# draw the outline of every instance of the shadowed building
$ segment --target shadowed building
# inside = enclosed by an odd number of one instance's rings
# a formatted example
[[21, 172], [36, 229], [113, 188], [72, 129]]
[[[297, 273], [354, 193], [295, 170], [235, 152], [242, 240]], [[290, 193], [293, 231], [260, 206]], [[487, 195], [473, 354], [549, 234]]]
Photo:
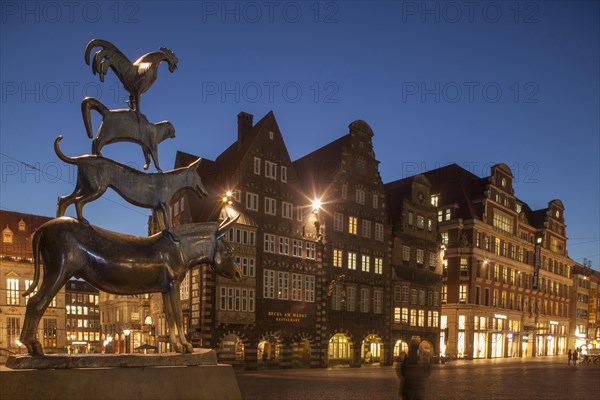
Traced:
[[[220, 361], [249, 369], [260, 367], [301, 367], [318, 366], [321, 349], [322, 307], [321, 294], [322, 278], [316, 218], [311, 211], [311, 199], [298, 186], [295, 172], [273, 113], [269, 113], [254, 125], [252, 115], [242, 112], [238, 116], [237, 140], [214, 160], [202, 159], [198, 172], [210, 196], [202, 199], [185, 192], [176, 194], [170, 206], [172, 221], [177, 224], [222, 220], [239, 214], [240, 218], [226, 237], [234, 248], [236, 259], [242, 269], [243, 279], [237, 283], [217, 276], [206, 265], [192, 270], [182, 285], [182, 304], [188, 321], [187, 332], [194, 346], [216, 348]], [[187, 166], [198, 158], [178, 151], [175, 167]]]
[[322, 294], [325, 317], [322, 333], [323, 348], [328, 352], [322, 356], [324, 366], [341, 365], [359, 366], [363, 363], [390, 364], [392, 359], [392, 345], [390, 337], [391, 316], [389, 309], [390, 265], [389, 261], [390, 235], [387, 219], [385, 194], [378, 168], [379, 162], [375, 157], [372, 140], [373, 132], [366, 122], [358, 120], [349, 125], [349, 133], [294, 162], [304, 192], [320, 200], [320, 209], [316, 210], [323, 232], [323, 268], [326, 280]]
[[394, 344], [394, 356], [397, 357], [403, 350], [408, 354], [409, 342], [417, 337], [420, 341], [420, 350], [428, 352], [432, 356], [439, 354], [441, 304], [440, 300], [441, 288], [441, 271], [443, 252], [440, 247], [436, 217], [438, 196], [431, 192], [431, 185], [426, 177], [421, 174], [392, 182], [385, 185], [389, 216], [392, 224], [392, 278], [393, 282], [392, 295], [392, 340]]

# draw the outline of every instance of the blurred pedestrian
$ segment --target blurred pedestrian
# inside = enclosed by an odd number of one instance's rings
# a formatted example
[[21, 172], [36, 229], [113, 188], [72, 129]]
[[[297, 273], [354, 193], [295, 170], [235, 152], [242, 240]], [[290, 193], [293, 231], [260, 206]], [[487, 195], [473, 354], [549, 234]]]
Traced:
[[403, 363], [408, 354], [404, 351], [402, 351], [399, 356], [398, 362], [395, 369], [396, 373], [397, 376], [400, 382], [399, 389], [399, 398], [402, 399], [402, 392], [404, 384], [404, 377], [402, 373], [401, 367]]
[[578, 354], [577, 349], [575, 349], [572, 355], [573, 361], [573, 365], [576, 366], [578, 357]]
[[400, 390], [402, 400], [422, 400], [424, 397], [424, 390], [426, 381], [431, 372], [430, 357], [423, 355], [423, 357], [419, 357], [419, 341], [414, 340], [410, 343], [408, 356], [403, 361], [400, 366], [401, 374], [403, 378], [403, 383]]
[[572, 364], [571, 363], [572, 357], [572, 351], [570, 348], [568, 351], [568, 365]]

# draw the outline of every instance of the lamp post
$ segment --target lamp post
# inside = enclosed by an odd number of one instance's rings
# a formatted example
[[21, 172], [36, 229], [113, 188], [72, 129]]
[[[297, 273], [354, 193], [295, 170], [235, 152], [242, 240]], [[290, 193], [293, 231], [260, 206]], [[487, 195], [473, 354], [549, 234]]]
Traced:
[[131, 330], [129, 329], [124, 329], [123, 332], [125, 336], [125, 353], [130, 353], [130, 336]]

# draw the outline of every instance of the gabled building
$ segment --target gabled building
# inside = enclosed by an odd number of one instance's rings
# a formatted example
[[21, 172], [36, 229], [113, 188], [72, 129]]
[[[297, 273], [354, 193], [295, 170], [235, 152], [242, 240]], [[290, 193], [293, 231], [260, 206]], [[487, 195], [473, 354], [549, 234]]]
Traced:
[[[2, 230], [0, 254], [0, 348], [4, 348], [14, 352], [26, 351], [25, 347], [19, 343], [19, 339], [25, 316], [27, 301], [33, 294], [25, 298], [21, 296], [33, 282], [34, 270], [31, 241], [34, 233], [37, 228], [53, 218], [9, 211], [0, 210], [0, 229]], [[46, 353], [65, 352], [65, 291], [63, 287], [50, 304], [39, 324], [37, 337], [42, 344]]]
[[[322, 319], [322, 276], [319, 227], [308, 196], [297, 182], [296, 175], [278, 125], [272, 111], [254, 125], [252, 115], [242, 112], [238, 116], [237, 140], [214, 160], [203, 159], [198, 171], [209, 194], [207, 198], [200, 199], [186, 193], [176, 195], [170, 207], [174, 224], [220, 221], [228, 217], [241, 216], [227, 237], [234, 248], [236, 258], [243, 271], [242, 282], [234, 282], [217, 276], [206, 266], [191, 271], [188, 284], [182, 284], [182, 301], [188, 317], [187, 333], [195, 346], [217, 348], [219, 360], [249, 369], [260, 367], [301, 367], [318, 366], [320, 362]], [[198, 157], [179, 152], [175, 167], [187, 166]]]
[[394, 344], [394, 357], [398, 356], [402, 350], [408, 353], [408, 344], [413, 339], [420, 339], [420, 352], [426, 352], [433, 357], [439, 354], [441, 305], [440, 297], [441, 289], [443, 247], [439, 239], [437, 223], [437, 209], [438, 195], [431, 192], [431, 184], [423, 174], [392, 182], [385, 185], [389, 217], [392, 225], [392, 255], [391, 259], [392, 271], [392, 340]]
[[514, 194], [513, 174], [506, 164], [492, 166], [490, 176], [480, 178], [455, 164], [424, 173], [431, 184], [433, 194], [438, 195], [438, 228], [446, 248], [443, 264], [442, 309], [441, 327], [443, 338], [440, 344], [442, 354], [468, 358], [523, 357], [546, 355], [566, 354], [569, 325], [570, 292], [572, 287], [571, 270], [572, 263], [567, 254], [564, 208], [560, 200], [549, 201], [547, 208], [534, 211]]
[[320, 207], [315, 208], [323, 235], [323, 266], [326, 282], [322, 289], [323, 309], [325, 316], [322, 328], [322, 343], [327, 352], [323, 358], [324, 364], [330, 366], [340, 364], [359, 366], [363, 363], [391, 364], [393, 346], [390, 335], [391, 317], [389, 305], [391, 271], [389, 262], [390, 246], [390, 230], [388, 225], [385, 193], [372, 143], [373, 132], [366, 122], [358, 120], [349, 125], [349, 133], [294, 162], [294, 166], [304, 192], [320, 200]]

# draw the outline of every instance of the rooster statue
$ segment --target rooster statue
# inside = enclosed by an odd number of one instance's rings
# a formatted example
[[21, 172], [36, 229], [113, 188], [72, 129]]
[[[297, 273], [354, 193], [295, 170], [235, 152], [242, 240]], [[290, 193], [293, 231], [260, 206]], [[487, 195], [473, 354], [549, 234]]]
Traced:
[[92, 49], [99, 47], [103, 48], [95, 53], [92, 64], [92, 71], [95, 76], [98, 72], [101, 81], [104, 82], [104, 77], [110, 67], [122, 83], [124, 87], [130, 94], [129, 103], [130, 108], [136, 111], [139, 119], [140, 111], [140, 96], [150, 88], [157, 78], [159, 64], [164, 61], [168, 63], [169, 72], [173, 73], [177, 68], [178, 59], [173, 51], [167, 48], [161, 47], [160, 51], [148, 53], [142, 56], [133, 63], [115, 46], [106, 40], [94, 39], [87, 44], [85, 51], [85, 63], [90, 66], [90, 53]]

